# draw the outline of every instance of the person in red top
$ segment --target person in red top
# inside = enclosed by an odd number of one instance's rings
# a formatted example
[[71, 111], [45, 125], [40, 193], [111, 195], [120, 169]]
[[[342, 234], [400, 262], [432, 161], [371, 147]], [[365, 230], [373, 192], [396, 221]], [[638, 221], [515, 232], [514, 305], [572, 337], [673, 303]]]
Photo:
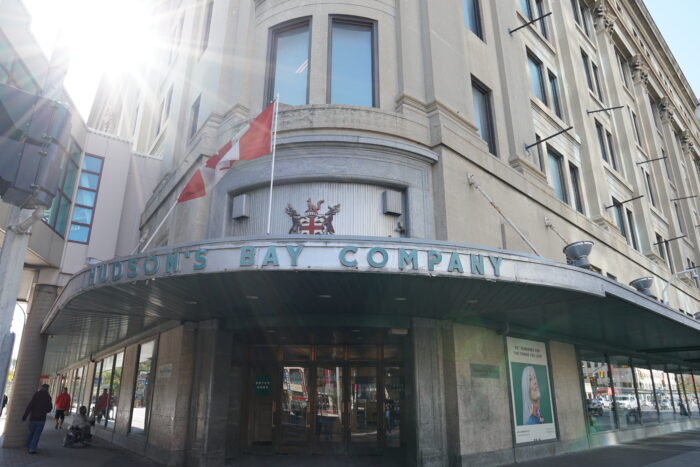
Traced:
[[109, 397], [108, 390], [104, 388], [103, 392], [97, 400], [95, 407], [95, 414], [97, 418], [97, 422], [100, 423], [102, 419], [102, 417], [106, 415], [106, 412], [108, 407]]
[[64, 422], [65, 415], [66, 411], [70, 409], [71, 398], [68, 392], [67, 387], [64, 387], [61, 393], [56, 397], [55, 402], [55, 418], [56, 422], [55, 429], [61, 429]]

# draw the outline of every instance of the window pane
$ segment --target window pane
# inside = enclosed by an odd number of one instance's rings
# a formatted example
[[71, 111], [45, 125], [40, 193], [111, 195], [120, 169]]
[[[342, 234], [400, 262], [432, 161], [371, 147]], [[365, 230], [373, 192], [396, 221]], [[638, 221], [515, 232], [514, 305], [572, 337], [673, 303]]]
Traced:
[[558, 117], [562, 118], [562, 113], [561, 109], [559, 92], [557, 79], [554, 75], [550, 73], [549, 78], [550, 90], [552, 99], [553, 109], [555, 113]]
[[90, 228], [86, 226], [74, 224], [71, 224], [68, 236], [68, 240], [83, 243], [87, 243], [89, 235]]
[[96, 417], [97, 413], [96, 405], [99, 394], [101, 370], [103, 361], [98, 361], [95, 366], [95, 371], [93, 381], [91, 388], [90, 407], [90, 412], [92, 417]]
[[152, 388], [152, 383], [153, 377], [152, 373], [153, 365], [153, 358], [155, 346], [155, 341], [151, 341], [140, 346], [139, 356], [134, 394], [131, 413], [131, 432], [141, 434], [145, 432], [146, 423], [148, 412], [149, 395]]
[[291, 105], [303, 105], [307, 103], [309, 58], [309, 24], [276, 34], [274, 75], [274, 95], [279, 94], [280, 102]]
[[107, 411], [109, 406], [111, 381], [112, 377], [112, 370], [114, 362], [114, 356], [111, 356], [104, 359], [102, 363], [102, 370], [100, 376], [98, 395], [95, 406], [95, 411], [96, 423], [106, 423]]
[[96, 192], [80, 189], [78, 189], [76, 199], [76, 203], [81, 205], [90, 206], [94, 207]]
[[[537, 17], [541, 17], [545, 14], [543, 0], [535, 0], [536, 7], [537, 13]], [[546, 38], [548, 37], [547, 27], [546, 24], [547, 18], [539, 20], [539, 25], [541, 34]]]
[[66, 174], [63, 185], [62, 190], [69, 197], [73, 195], [78, 168], [76, 165], [69, 161], [66, 167]]
[[636, 425], [641, 423], [641, 416], [639, 412], [637, 399], [634, 384], [633, 373], [627, 357], [610, 357], [610, 364], [613, 383], [615, 391], [615, 408], [617, 412], [619, 427], [622, 429], [632, 425]]
[[72, 221], [85, 224], [91, 224], [93, 211], [91, 208], [87, 208], [75, 206], [73, 212]]
[[114, 426], [115, 420], [117, 413], [117, 409], [120, 392], [123, 361], [124, 353], [121, 352], [115, 356], [115, 363], [110, 392], [110, 398], [106, 418], [107, 426], [113, 428]]
[[488, 143], [489, 150], [492, 154], [496, 154], [495, 147], [495, 142], [494, 138], [490, 105], [490, 95], [472, 82], [472, 89], [475, 118], [476, 124], [478, 128], [477, 131], [478, 135]]
[[88, 155], [86, 155], [83, 162], [83, 170], [100, 173], [102, 166], [102, 159], [98, 158]]
[[542, 72], [541, 68], [541, 64], [532, 57], [528, 55], [528, 64], [530, 76], [532, 93], [540, 100], [546, 104], [546, 99], [544, 91]]
[[481, 37], [481, 27], [480, 20], [479, 7], [478, 0], [463, 0], [464, 10], [464, 21], [466, 26], [473, 32], [478, 36]]
[[581, 189], [578, 169], [574, 166], [570, 165], [569, 167], [570, 171], [570, 175], [572, 186], [575, 205], [576, 210], [581, 213], [584, 213], [582, 200], [581, 195]]
[[60, 199], [59, 202], [59, 206], [56, 219], [55, 230], [62, 236], [65, 234], [69, 215], [70, 203], [67, 198], [61, 195], [57, 195]]
[[373, 106], [373, 91], [372, 26], [349, 24], [334, 22], [332, 31], [331, 86], [331, 103], [364, 106]]
[[659, 416], [657, 410], [657, 401], [652, 380], [652, 373], [645, 362], [635, 361], [634, 368], [637, 384], [639, 400], [639, 404], [641, 409], [641, 415], [643, 423], [653, 423], [659, 421]]
[[522, 13], [524, 13], [527, 18], [532, 19], [532, 13], [530, 5], [530, 0], [519, 0], [519, 7]]
[[99, 177], [98, 175], [85, 172], [82, 172], [80, 176], [80, 187], [94, 189], [92, 190], [96, 190], [99, 182]]
[[586, 399], [587, 411], [590, 426], [592, 431], [596, 432], [612, 430], [616, 428], [612, 408], [612, 391], [609, 376], [608, 366], [602, 354], [581, 350], [580, 354], [583, 379], [583, 385]]
[[550, 178], [552, 186], [558, 199], [566, 202], [568, 201], [564, 184], [562, 168], [562, 162], [560, 156], [548, 150], [548, 169], [550, 173]]

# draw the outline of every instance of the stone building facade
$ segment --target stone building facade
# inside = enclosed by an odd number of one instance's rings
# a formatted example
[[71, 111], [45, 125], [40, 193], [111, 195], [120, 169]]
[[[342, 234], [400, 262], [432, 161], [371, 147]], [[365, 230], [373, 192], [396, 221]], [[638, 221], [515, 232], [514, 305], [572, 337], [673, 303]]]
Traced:
[[[699, 258], [698, 207], [700, 126], [694, 113], [697, 100], [641, 1], [423, 1], [205, 0], [161, 3], [158, 30], [168, 46], [147, 71], [145, 80], [104, 84], [88, 123], [132, 141], [133, 150], [159, 159], [157, 182], [138, 217], [120, 219], [134, 227], [122, 253], [73, 274], [49, 311], [41, 332], [51, 335], [43, 368], [56, 386], [64, 384], [99, 418], [97, 435], [172, 465], [221, 465], [252, 455], [380, 455], [398, 465], [499, 465], [699, 426], [698, 283], [690, 271]], [[279, 94], [274, 187], [270, 196], [271, 156], [235, 164], [210, 195], [172, 207], [191, 174]], [[307, 228], [293, 234], [290, 207], [303, 219]], [[332, 215], [333, 232], [316, 223]], [[586, 259], [575, 253], [590, 243], [594, 246]], [[641, 277], [648, 286], [637, 289], [627, 284]]]

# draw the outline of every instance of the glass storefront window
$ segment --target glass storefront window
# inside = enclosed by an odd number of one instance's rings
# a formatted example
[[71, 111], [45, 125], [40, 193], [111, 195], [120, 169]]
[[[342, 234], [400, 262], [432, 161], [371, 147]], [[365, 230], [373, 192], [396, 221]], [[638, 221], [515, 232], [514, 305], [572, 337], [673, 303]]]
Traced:
[[692, 401], [689, 401], [691, 406], [692, 415], [700, 415], [700, 380], [697, 375], [697, 370], [694, 370], [693, 372], [686, 375], [687, 380], [688, 382], [686, 386], [688, 391], [689, 391], [688, 396], [690, 400], [691, 397], [690, 392], [693, 392]]
[[317, 345], [316, 348], [316, 359], [322, 361], [329, 361], [340, 360], [344, 359], [344, 354], [342, 346], [322, 345]]
[[629, 358], [624, 356], [610, 356], [610, 368], [615, 395], [615, 409], [617, 413], [618, 423], [621, 430], [633, 425], [641, 424], [641, 414], [639, 408], [639, 402], [635, 390], [634, 377]]
[[84, 383], [84, 375], [85, 367], [80, 367], [75, 369], [71, 389], [70, 387], [71, 402], [72, 412], [76, 414], [81, 404], [82, 406]]
[[322, 452], [341, 452], [343, 444], [343, 410], [342, 406], [343, 398], [343, 381], [342, 376], [344, 368], [335, 366], [317, 366], [316, 371], [316, 424], [315, 439], [318, 449]]
[[646, 424], [659, 422], [659, 417], [657, 399], [655, 391], [655, 385], [652, 379], [652, 374], [647, 362], [637, 360], [633, 360], [634, 369], [637, 386], [637, 391], [641, 412], [642, 422]]
[[101, 382], [100, 378], [102, 370], [103, 361], [98, 361], [95, 366], [95, 371], [91, 388], [91, 392], [90, 403], [89, 411], [92, 417], [97, 417], [97, 411], [96, 406], [99, 395], [100, 384]]
[[155, 340], [139, 345], [138, 361], [137, 366], [135, 386], [131, 412], [130, 433], [144, 434], [146, 430], [150, 392], [153, 385], [153, 359], [155, 347]]
[[675, 407], [674, 396], [668, 373], [662, 369], [665, 365], [654, 365], [652, 372], [656, 388], [660, 415], [660, 421], [663, 423], [673, 421], [675, 416]]
[[689, 403], [683, 378], [683, 375], [680, 369], [674, 369], [673, 372], [672, 377], [675, 377], [676, 382], [678, 399], [678, 403], [677, 412], [680, 417], [687, 417], [690, 415], [689, 408]]
[[605, 357], [602, 353], [593, 352], [581, 349], [580, 354], [580, 361], [583, 379], [583, 385], [586, 399], [587, 415], [589, 425], [592, 431], [596, 432], [612, 430], [616, 428], [613, 413], [613, 401], [608, 366]]
[[110, 389], [109, 394], [110, 392], [106, 417], [106, 426], [113, 428], [115, 422], [120, 391], [123, 362], [124, 353], [122, 352], [116, 355], [115, 360]]
[[114, 360], [114, 356], [109, 356], [102, 361], [102, 368], [99, 385], [98, 394], [95, 406], [95, 418], [97, 424], [106, 424], [107, 411], [109, 407], [110, 395], [110, 388], [113, 371]]
[[385, 367], [385, 405], [384, 409], [386, 446], [389, 448], [398, 448], [406, 444], [406, 430], [401, 427], [405, 425], [406, 412], [405, 393], [405, 379], [402, 367]]

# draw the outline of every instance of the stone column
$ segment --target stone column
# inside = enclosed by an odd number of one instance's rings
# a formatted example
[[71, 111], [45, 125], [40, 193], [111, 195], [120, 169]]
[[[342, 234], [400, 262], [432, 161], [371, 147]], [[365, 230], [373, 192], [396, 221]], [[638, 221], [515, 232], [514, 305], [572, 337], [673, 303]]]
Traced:
[[38, 284], [34, 289], [22, 338], [18, 356], [12, 392], [9, 396], [7, 418], [5, 426], [13, 428], [5, 431], [3, 447], [8, 448], [25, 446], [27, 433], [27, 422], [22, 423], [21, 419], [28, 403], [38, 388], [42, 371], [47, 341], [47, 336], [40, 334], [41, 327], [57, 295], [57, 286]]
[[217, 319], [199, 322], [196, 345], [192, 414], [193, 418], [190, 423], [188, 465], [213, 467], [224, 465], [226, 454], [226, 432], [228, 419], [229, 381], [231, 362], [232, 338], [231, 333], [221, 330]]
[[445, 416], [444, 386], [442, 364], [441, 332], [438, 321], [429, 319], [416, 318], [412, 319], [411, 340], [413, 390], [413, 413], [409, 415], [413, 417], [415, 455], [409, 454], [409, 461], [418, 467], [447, 466], [449, 462]]

